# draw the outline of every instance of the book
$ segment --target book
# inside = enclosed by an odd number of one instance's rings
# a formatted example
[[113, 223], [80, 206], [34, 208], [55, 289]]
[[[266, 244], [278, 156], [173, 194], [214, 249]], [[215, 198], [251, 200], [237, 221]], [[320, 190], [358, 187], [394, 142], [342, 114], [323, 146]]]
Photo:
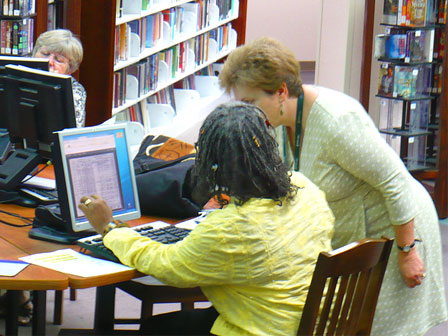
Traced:
[[412, 0], [412, 4], [410, 12], [410, 21], [409, 25], [412, 26], [424, 26], [426, 25], [427, 17], [427, 4], [432, 0]]
[[394, 67], [392, 64], [386, 63], [382, 63], [380, 67], [379, 75], [378, 90], [378, 94], [381, 95], [385, 96], [392, 97], [394, 89]]
[[403, 59], [406, 55], [406, 47], [407, 35], [405, 34], [395, 34], [391, 35], [388, 35], [385, 42], [385, 57], [388, 59]]
[[418, 68], [407, 66], [402, 66], [396, 65], [394, 70], [393, 91], [392, 96], [397, 97], [408, 98], [416, 96], [416, 85], [418, 73]]
[[[408, 62], [422, 62], [429, 58], [429, 55], [425, 55], [425, 41], [426, 31], [422, 30], [413, 30], [408, 32], [408, 56], [409, 54]], [[431, 54], [431, 60], [432, 58], [432, 52]]]

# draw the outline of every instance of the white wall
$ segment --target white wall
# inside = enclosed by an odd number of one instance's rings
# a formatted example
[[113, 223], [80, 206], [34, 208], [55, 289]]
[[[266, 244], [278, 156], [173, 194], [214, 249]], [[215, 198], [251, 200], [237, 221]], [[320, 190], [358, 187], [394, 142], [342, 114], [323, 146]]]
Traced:
[[246, 41], [248, 42], [260, 36], [270, 36], [279, 40], [293, 50], [299, 61], [316, 61], [316, 84], [342, 91], [358, 99], [359, 98], [364, 14], [364, 1], [353, 0], [248, 0], [246, 27]]
[[320, 0], [321, 7], [317, 57], [316, 62], [316, 84], [347, 93], [359, 100], [362, 48], [364, 17], [364, 1], [354, 0]]
[[296, 54], [298, 61], [316, 61], [316, 56], [319, 20], [320, 0], [248, 0], [247, 8], [246, 29], [246, 42], [248, 42], [262, 36], [270, 36], [280, 41], [288, 46]]

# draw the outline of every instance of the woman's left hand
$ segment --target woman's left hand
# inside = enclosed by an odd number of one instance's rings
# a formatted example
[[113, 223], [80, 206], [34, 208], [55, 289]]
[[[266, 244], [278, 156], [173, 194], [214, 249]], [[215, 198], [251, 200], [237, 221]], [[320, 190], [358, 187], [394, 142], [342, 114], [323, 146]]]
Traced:
[[78, 204], [78, 208], [83, 211], [86, 217], [97, 233], [102, 233], [108, 224], [113, 221], [112, 211], [104, 199], [99, 196], [94, 194], [89, 197], [85, 196], [81, 197], [80, 204]]
[[408, 287], [413, 288], [416, 286], [421, 284], [425, 276], [425, 268], [423, 263], [417, 252], [416, 247], [407, 252], [407, 253], [399, 251], [398, 254], [398, 259], [399, 269], [403, 279]]

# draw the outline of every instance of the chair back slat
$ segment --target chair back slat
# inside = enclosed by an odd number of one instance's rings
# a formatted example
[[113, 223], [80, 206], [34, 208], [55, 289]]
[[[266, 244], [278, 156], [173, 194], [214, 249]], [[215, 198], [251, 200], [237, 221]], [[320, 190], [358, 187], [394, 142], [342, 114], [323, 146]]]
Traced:
[[325, 297], [324, 304], [320, 315], [319, 322], [317, 329], [317, 334], [319, 334], [323, 332], [326, 328], [327, 323], [330, 312], [331, 311], [332, 303], [336, 288], [338, 280], [337, 278], [331, 278], [328, 287]]
[[365, 294], [368, 290], [369, 279], [370, 273], [370, 269], [359, 273], [355, 291], [351, 307], [350, 315], [348, 320], [349, 322], [347, 327], [345, 330], [344, 334], [351, 335], [355, 335], [358, 325], [359, 320], [362, 313], [365, 300]]
[[[382, 282], [393, 242], [391, 238], [383, 237], [379, 239], [364, 239], [350, 244], [330, 252], [321, 252], [318, 258], [299, 326], [298, 335], [369, 335], [373, 321], [376, 306]], [[323, 295], [325, 298], [322, 304]]]
[[345, 294], [344, 301], [341, 314], [339, 317], [337, 331], [336, 329], [336, 334], [339, 335], [343, 334], [346, 329], [348, 325], [349, 317], [351, 311], [354, 294], [358, 279], [359, 274], [351, 274], [349, 278], [348, 288]]
[[337, 326], [338, 324], [339, 317], [347, 288], [348, 282], [348, 276], [345, 276], [340, 278], [340, 282], [338, 288], [337, 294], [332, 313], [329, 325], [328, 326], [328, 334], [334, 334]]

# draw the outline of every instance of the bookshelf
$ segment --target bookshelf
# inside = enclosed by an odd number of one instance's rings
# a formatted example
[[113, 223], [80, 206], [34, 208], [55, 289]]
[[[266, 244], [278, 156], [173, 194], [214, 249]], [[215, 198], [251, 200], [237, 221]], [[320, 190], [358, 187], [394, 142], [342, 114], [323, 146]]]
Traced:
[[[224, 58], [232, 50], [224, 48], [202, 62], [182, 71], [176, 71], [176, 75], [168, 78], [150, 90], [119, 104], [114, 104], [114, 81], [116, 82], [117, 73], [123, 72], [153, 56], [161, 53], [206, 34], [210, 34], [214, 30], [230, 23], [236, 32], [236, 45], [244, 44], [247, 0], [233, 1], [228, 2], [236, 5], [230, 16], [221, 18], [197, 29], [189, 29], [185, 34], [177, 35], [172, 38], [166, 39], [149, 48], [143, 48], [135, 55], [117, 61], [116, 46], [116, 31], [119, 26], [130, 25], [137, 20], [141, 21], [148, 17], [195, 1], [180, 0], [174, 1], [148, 1], [154, 5], [132, 14], [125, 14], [121, 17], [117, 17], [117, 4], [121, 1], [111, 1], [99, 0], [95, 1], [83, 0], [64, 0], [64, 27], [79, 35], [84, 47], [84, 59], [80, 67], [78, 75], [79, 80], [84, 86], [88, 93], [86, 106], [87, 116], [86, 125], [94, 125], [103, 122], [123, 110], [148, 98], [177, 83], [200, 69], [207, 67], [211, 64]], [[222, 3], [219, 0], [209, 2]], [[122, 5], [128, 1], [123, 0]]]
[[[384, 0], [367, 0], [365, 4], [365, 18], [361, 80], [360, 101], [368, 111], [373, 102], [379, 109], [379, 128], [402, 158], [410, 171], [427, 189], [433, 198], [440, 218], [448, 218], [448, 134], [448, 101], [446, 90], [448, 86], [446, 47], [439, 49], [439, 43], [448, 32], [446, 21], [446, 0], [433, 0], [419, 1], [419, 3], [440, 10], [441, 16], [428, 15], [433, 11], [428, 10], [423, 20], [418, 20], [413, 17], [413, 1], [387, 1], [392, 4], [407, 3], [406, 8], [396, 7], [397, 14], [389, 17], [398, 21], [389, 21], [386, 15], [391, 12], [383, 6]], [[398, 95], [396, 86], [389, 94], [383, 91], [377, 65], [372, 66], [376, 58], [384, 72], [390, 67], [394, 69], [409, 68], [420, 76], [426, 67], [429, 71], [429, 87], [424, 88], [416, 92], [411, 90], [411, 94]], [[421, 35], [433, 34], [432, 44], [427, 51], [430, 58], [421, 57], [409, 58], [409, 44], [404, 44], [404, 56], [396, 46], [400, 44], [394, 42], [390, 35], [401, 35], [406, 43], [410, 41], [416, 43], [416, 33], [419, 40]], [[407, 162], [409, 151], [419, 147], [419, 160]], [[395, 117], [389, 114], [389, 129], [384, 129], [384, 113], [393, 113], [395, 110]], [[419, 127], [412, 127], [412, 114], [418, 119]], [[383, 51], [381, 39], [388, 41], [388, 46]], [[372, 101], [371, 94], [375, 91], [376, 98]], [[382, 36], [375, 35], [374, 31], [385, 34]], [[373, 79], [375, 73], [379, 74], [377, 80]], [[383, 11], [378, 11], [379, 4]], [[378, 87], [378, 91], [371, 89]], [[384, 58], [384, 52], [388, 55]], [[398, 85], [395, 79], [394, 85]]]
[[47, 30], [47, 0], [26, 0], [18, 2], [4, 0], [0, 2], [0, 42], [1, 46], [0, 55], [21, 56], [26, 56], [31, 53], [35, 39], [43, 32]]

